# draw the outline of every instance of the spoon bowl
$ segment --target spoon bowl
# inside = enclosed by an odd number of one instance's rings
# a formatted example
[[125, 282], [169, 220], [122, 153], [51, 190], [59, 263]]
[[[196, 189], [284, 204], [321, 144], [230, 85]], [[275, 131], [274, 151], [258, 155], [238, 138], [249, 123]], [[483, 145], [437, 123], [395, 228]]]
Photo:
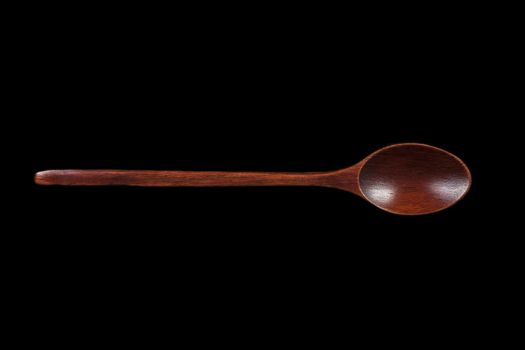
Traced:
[[471, 183], [471, 174], [467, 167], [459, 158], [448, 152], [432, 146], [412, 143], [413, 144], [399, 144], [384, 148], [370, 155], [363, 163], [358, 174], [358, 186], [363, 197], [376, 206], [392, 213], [406, 215], [415, 215], [433, 213], [447, 208], [459, 201], [469, 190]]

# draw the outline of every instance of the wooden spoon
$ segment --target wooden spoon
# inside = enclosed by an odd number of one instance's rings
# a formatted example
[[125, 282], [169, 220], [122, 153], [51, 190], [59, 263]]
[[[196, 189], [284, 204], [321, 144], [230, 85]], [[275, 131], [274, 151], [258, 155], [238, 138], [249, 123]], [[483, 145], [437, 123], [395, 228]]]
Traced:
[[351, 192], [365, 199], [379, 208], [392, 213], [404, 215], [415, 215], [433, 213], [449, 207], [464, 197], [471, 185], [471, 175], [469, 169], [459, 158], [448, 152], [432, 146], [414, 143], [403, 143], [385, 147], [373, 153], [355, 165], [344, 169], [329, 172], [307, 173], [225, 172], [163, 171], [133, 170], [51, 170], [38, 172], [35, 177], [35, 183], [42, 185], [74, 185], [89, 186], [112, 185], [145, 186], [317, 186], [336, 188]]

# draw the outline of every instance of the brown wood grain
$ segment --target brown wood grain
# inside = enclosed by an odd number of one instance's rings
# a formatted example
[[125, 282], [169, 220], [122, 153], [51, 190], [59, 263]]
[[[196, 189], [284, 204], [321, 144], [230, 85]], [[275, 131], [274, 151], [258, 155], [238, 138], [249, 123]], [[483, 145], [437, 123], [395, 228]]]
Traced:
[[457, 157], [448, 152], [431, 146], [418, 144], [404, 144], [386, 147], [368, 157], [362, 167], [359, 174], [359, 187], [364, 197], [375, 205], [387, 211], [398, 214], [414, 215], [431, 213], [445, 209], [459, 201], [468, 191], [472, 181], [470, 172], [464, 163]]
[[199, 187], [222, 186], [313, 186], [322, 184], [328, 173], [281, 173], [259, 172], [221, 172], [207, 171], [203, 172], [191, 171], [160, 171], [138, 170], [48, 170], [36, 174], [35, 180], [37, 184], [44, 185], [102, 186], [107, 185], [142, 186], [151, 186], [155, 187], [172, 186], [183, 187], [188, 186]]
[[43, 185], [92, 186], [121, 185], [126, 186], [192, 186], [196, 187], [223, 186], [319, 186], [336, 188], [354, 193], [382, 209], [396, 214], [411, 215], [427, 214], [445, 209], [457, 202], [466, 194], [471, 184], [471, 175], [465, 164], [457, 157], [441, 149], [427, 145], [410, 143], [388, 146], [373, 153], [354, 166], [331, 172], [305, 173], [237, 172], [220, 172], [129, 170], [51, 170], [39, 172], [35, 176], [35, 183]]

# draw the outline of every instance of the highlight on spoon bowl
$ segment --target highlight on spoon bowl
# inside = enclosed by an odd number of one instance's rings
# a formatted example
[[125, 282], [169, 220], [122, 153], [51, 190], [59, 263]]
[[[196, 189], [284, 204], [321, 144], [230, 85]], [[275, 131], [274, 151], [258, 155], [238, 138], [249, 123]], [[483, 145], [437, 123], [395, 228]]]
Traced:
[[442, 149], [424, 144], [408, 143], [388, 146], [373, 153], [366, 159], [358, 174], [358, 184], [363, 196], [370, 202], [380, 208], [392, 213], [404, 215], [417, 215], [433, 213], [447, 208], [453, 205], [463, 198], [470, 188], [472, 180], [470, 171], [463, 161], [456, 156]]

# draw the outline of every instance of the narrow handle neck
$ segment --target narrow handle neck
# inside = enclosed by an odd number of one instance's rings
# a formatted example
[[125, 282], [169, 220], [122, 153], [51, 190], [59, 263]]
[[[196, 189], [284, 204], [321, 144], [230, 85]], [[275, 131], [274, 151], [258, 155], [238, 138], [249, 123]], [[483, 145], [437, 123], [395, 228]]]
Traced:
[[192, 186], [197, 187], [226, 186], [311, 186], [322, 185], [328, 173], [281, 173], [259, 172], [208, 172], [186, 171], [160, 171], [138, 170], [48, 170], [35, 174], [35, 183], [42, 185], [100, 186], [110, 185], [176, 187]]

